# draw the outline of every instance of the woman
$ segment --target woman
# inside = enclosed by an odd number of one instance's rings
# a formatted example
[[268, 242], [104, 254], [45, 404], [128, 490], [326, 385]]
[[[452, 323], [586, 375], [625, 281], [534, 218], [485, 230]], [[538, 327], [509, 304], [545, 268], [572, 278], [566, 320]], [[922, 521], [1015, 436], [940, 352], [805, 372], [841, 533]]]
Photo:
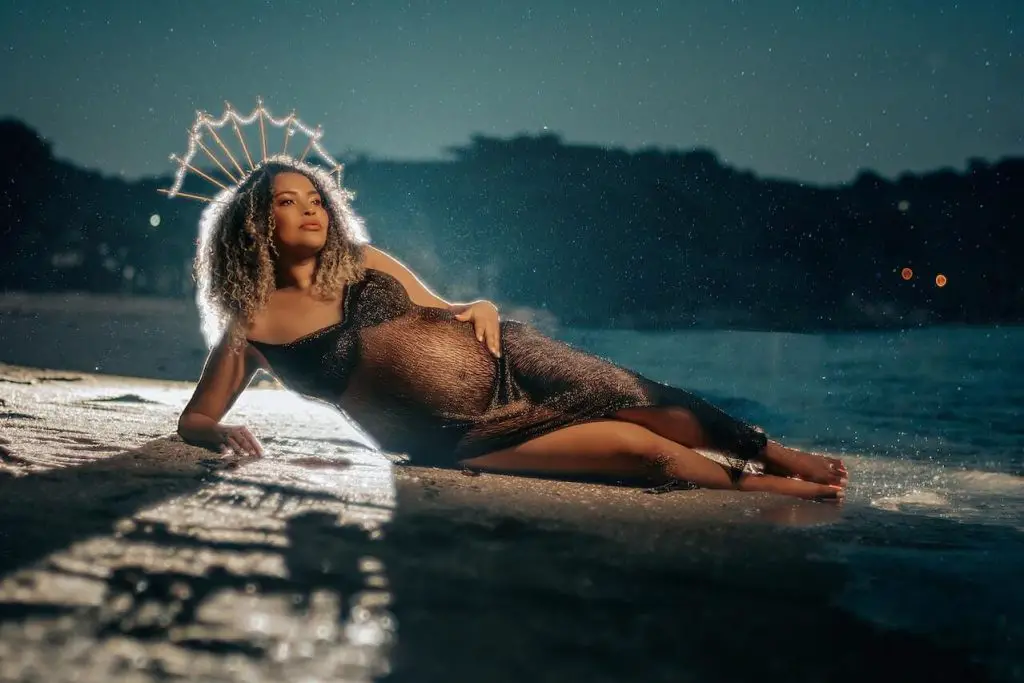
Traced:
[[[273, 373], [290, 389], [341, 408], [387, 450], [409, 454], [413, 463], [537, 475], [642, 478], [658, 483], [681, 481], [707, 488], [765, 491], [811, 499], [841, 501], [848, 476], [841, 462], [786, 448], [692, 394], [656, 382], [544, 336], [522, 322], [500, 321], [495, 305], [485, 301], [453, 305], [430, 291], [400, 262], [369, 245], [360, 220], [350, 207], [350, 196], [322, 169], [277, 156], [261, 164], [235, 188], [228, 189], [204, 211], [197, 263], [200, 307], [208, 340], [217, 339], [194, 394], [179, 420], [179, 434], [187, 441], [259, 456], [262, 448], [248, 429], [219, 422], [259, 368]], [[746, 473], [742, 467], [727, 468], [697, 453], [696, 448], [718, 450], [744, 461], [761, 460], [766, 474]]]

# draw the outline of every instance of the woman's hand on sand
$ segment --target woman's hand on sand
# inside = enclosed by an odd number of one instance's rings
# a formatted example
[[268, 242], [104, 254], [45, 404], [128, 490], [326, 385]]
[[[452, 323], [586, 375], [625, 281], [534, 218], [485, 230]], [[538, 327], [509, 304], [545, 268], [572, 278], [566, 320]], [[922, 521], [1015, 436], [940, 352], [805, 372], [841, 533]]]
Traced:
[[221, 439], [221, 452], [227, 455], [233, 454], [246, 455], [253, 457], [260, 457], [263, 453], [262, 446], [247, 427], [230, 425], [218, 425], [216, 430]]
[[497, 307], [489, 301], [481, 300], [467, 305], [462, 311], [455, 316], [456, 320], [472, 323], [478, 340], [486, 345], [489, 350], [496, 358], [500, 358], [500, 320]]

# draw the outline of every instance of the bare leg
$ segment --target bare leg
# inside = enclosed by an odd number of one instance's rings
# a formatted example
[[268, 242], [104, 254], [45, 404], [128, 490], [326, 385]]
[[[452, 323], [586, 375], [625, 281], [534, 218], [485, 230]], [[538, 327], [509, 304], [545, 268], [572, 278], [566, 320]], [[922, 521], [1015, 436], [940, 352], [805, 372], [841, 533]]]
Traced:
[[650, 408], [635, 408], [621, 410], [614, 414], [616, 418], [640, 425], [665, 438], [670, 439], [684, 446], [691, 448], [713, 448], [708, 439], [697, 418], [691, 411], [676, 407], [652, 407]]
[[553, 476], [564, 475], [600, 475], [612, 477], [649, 478], [659, 482], [674, 479], [690, 482], [704, 488], [770, 492], [803, 498], [841, 500], [844, 494], [838, 487], [768, 475], [742, 475], [734, 479], [726, 468], [673, 440], [665, 438], [639, 425], [624, 421], [608, 420], [576, 425], [551, 432], [512, 448], [465, 460], [460, 463], [472, 469]]
[[[815, 483], [845, 485], [848, 477], [847, 471], [841, 460], [817, 455], [786, 447], [770, 440], [762, 457], [768, 473], [784, 476], [797, 476]], [[640, 425], [661, 436], [691, 448], [715, 448], [708, 440], [695, 415], [688, 410], [673, 407], [625, 409], [616, 413], [614, 417]]]

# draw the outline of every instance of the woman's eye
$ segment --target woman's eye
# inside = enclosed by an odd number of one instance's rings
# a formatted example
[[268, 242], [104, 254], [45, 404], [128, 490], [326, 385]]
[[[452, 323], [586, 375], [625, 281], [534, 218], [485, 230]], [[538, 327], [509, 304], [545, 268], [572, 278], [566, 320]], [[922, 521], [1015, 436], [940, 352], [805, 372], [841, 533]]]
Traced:
[[289, 203], [293, 203], [293, 200], [287, 199], [286, 200], [282, 200], [280, 203], [281, 206], [288, 205]]

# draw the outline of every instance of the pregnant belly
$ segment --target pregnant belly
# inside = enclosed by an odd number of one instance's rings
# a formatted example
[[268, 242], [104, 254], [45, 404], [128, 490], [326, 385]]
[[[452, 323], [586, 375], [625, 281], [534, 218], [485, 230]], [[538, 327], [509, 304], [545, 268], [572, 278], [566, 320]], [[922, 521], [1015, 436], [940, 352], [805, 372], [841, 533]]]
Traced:
[[472, 417], [484, 413], [490, 405], [498, 376], [498, 362], [476, 338], [471, 325], [457, 321], [441, 320], [416, 320], [415, 324], [383, 325], [364, 332], [359, 366], [347, 393], [358, 393], [383, 404], [404, 406], [430, 415]]

